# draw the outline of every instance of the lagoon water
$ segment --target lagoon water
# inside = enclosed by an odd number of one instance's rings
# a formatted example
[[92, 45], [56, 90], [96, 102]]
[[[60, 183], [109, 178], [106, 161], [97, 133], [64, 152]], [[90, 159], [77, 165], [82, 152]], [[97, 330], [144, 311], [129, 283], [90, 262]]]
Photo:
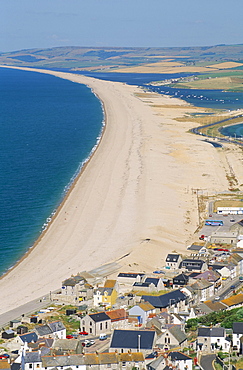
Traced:
[[[103, 123], [103, 112], [101, 104], [97, 97], [86, 86], [52, 76], [38, 73], [0, 68], [0, 135], [1, 139], [0, 154], [0, 237], [0, 274], [4, 272], [16, 262], [23, 255], [39, 236], [46, 221], [58, 206], [63, 198], [66, 189], [80, 169], [83, 163], [89, 156], [101, 132]], [[226, 109], [236, 109], [243, 106], [243, 94], [203, 91], [194, 92], [195, 97], [191, 96], [192, 90], [182, 91], [159, 87], [149, 87], [155, 91], [179, 97], [195, 105]], [[173, 77], [175, 75], [90, 73], [94, 77], [144, 86], [149, 82]], [[220, 99], [224, 96], [224, 104]]]
[[0, 273], [2, 273], [16, 262], [33, 243], [39, 235], [46, 220], [58, 206], [65, 193], [66, 188], [94, 147], [101, 132], [103, 117], [103, 112], [101, 104], [97, 97], [86, 86], [45, 74], [0, 68], [0, 135], [1, 139], [0, 156]]

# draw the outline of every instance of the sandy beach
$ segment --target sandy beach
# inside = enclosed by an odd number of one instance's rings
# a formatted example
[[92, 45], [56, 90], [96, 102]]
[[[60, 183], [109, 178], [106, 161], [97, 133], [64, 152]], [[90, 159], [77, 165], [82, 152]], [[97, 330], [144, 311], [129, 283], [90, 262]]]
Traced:
[[[147, 92], [135, 86], [130, 86], [120, 83], [99, 80], [79, 75], [57, 72], [39, 70], [40, 73], [47, 73], [79, 83], [88, 85], [104, 103], [106, 117], [106, 128], [98, 148], [81, 174], [45, 233], [28, 255], [12, 270], [0, 280], [1, 299], [0, 314], [61, 287], [61, 282], [68, 277], [84, 270], [88, 271], [109, 262], [118, 261], [123, 271], [151, 271], [163, 265], [165, 256], [171, 251], [184, 252], [198, 225], [197, 195], [192, 189], [201, 189], [209, 194], [229, 189], [226, 177], [227, 165], [237, 168], [240, 151], [231, 148], [227, 153], [215, 148], [200, 137], [189, 133], [189, 129], [196, 125], [191, 122], [179, 122], [174, 119], [196, 109], [181, 100]], [[38, 70], [25, 68], [34, 71]]]

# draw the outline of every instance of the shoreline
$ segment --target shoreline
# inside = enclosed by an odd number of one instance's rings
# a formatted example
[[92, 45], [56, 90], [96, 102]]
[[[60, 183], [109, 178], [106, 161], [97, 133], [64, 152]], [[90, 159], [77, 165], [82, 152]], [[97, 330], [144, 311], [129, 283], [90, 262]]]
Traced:
[[178, 99], [149, 92], [144, 92], [141, 88], [116, 82], [104, 81], [84, 76], [58, 72], [18, 67], [20, 69], [49, 74], [76, 82], [88, 85], [103, 103], [106, 116], [105, 128], [98, 146], [73, 185], [41, 238], [23, 259], [1, 278], [0, 285], [2, 296], [0, 311], [2, 313], [22, 304], [60, 288], [63, 280], [78, 272], [91, 270], [107, 263], [119, 261], [124, 271], [152, 271], [163, 264], [166, 255], [174, 250], [185, 255], [187, 243], [191, 240], [198, 225], [197, 200], [192, 188], [206, 188], [209, 194], [227, 188], [227, 182], [222, 153], [188, 132], [195, 124], [191, 122], [179, 122], [175, 119], [196, 108]]

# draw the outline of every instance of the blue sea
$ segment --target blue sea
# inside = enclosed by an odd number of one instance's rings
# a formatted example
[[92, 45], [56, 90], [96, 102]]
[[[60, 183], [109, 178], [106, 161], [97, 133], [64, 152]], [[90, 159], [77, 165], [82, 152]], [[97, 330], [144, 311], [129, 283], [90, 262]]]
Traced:
[[[0, 274], [15, 264], [34, 243], [62, 200], [67, 190], [84, 163], [97, 143], [103, 127], [103, 108], [97, 97], [86, 86], [52, 76], [38, 73], [0, 68], [0, 135], [1, 139], [0, 154], [0, 250], [1, 254], [0, 263]], [[149, 86], [152, 91], [179, 97], [195, 105], [223, 109], [235, 109], [243, 107], [243, 93], [226, 93], [219, 91], [202, 91], [182, 90]], [[89, 73], [94, 77], [148, 87], [147, 82], [171, 78], [176, 75], [97, 73]]]
[[101, 133], [103, 122], [103, 109], [99, 100], [86, 86], [45, 74], [0, 68], [0, 135], [1, 139], [0, 154], [0, 227], [0, 273], [4, 272], [16, 262], [25, 253], [38, 237], [46, 222], [51, 216], [61, 202], [68, 187], [95, 145]]

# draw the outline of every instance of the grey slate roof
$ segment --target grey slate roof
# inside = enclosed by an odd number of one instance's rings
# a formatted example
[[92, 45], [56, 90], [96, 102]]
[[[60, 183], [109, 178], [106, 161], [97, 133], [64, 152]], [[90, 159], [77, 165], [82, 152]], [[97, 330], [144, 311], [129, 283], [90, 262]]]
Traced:
[[145, 283], [147, 283], [151, 284], [151, 283], [155, 285], [155, 287], [157, 287], [160, 279], [156, 278], [153, 278], [149, 277], [145, 279]]
[[89, 317], [95, 321], [96, 322], [104, 321], [109, 320], [110, 320], [110, 317], [104, 312], [98, 312], [100, 313], [90, 314], [89, 313]]
[[43, 336], [52, 334], [52, 332], [51, 328], [47, 325], [43, 325], [39, 326], [36, 326], [35, 329], [37, 333], [39, 336]]
[[79, 343], [79, 340], [77, 339], [56, 339], [53, 344], [53, 348], [55, 349], [70, 350], [75, 351]]
[[165, 308], [170, 306], [171, 305], [175, 305], [175, 303], [186, 300], [187, 296], [179, 290], [176, 290], [159, 296], [155, 296], [143, 295], [142, 298], [143, 300], [148, 302], [152, 304], [155, 308]]
[[206, 327], [200, 327], [198, 330], [198, 336], [203, 337], [225, 337], [225, 328], [221, 327], [212, 327], [214, 328]]
[[176, 351], [175, 352], [171, 352], [170, 351], [169, 356], [173, 362], [173, 360], [180, 360], [184, 361], [187, 360], [191, 360], [193, 359], [189, 356], [180, 352]]
[[54, 321], [56, 322], [52, 322], [48, 324], [53, 333], [59, 331], [64, 330], [65, 328], [64, 323], [63, 325], [62, 321]]
[[72, 366], [84, 365], [85, 364], [85, 360], [83, 355], [81, 354], [74, 354], [76, 355], [72, 355], [66, 356], [68, 355], [56, 356], [57, 357], [51, 356], [43, 356], [42, 359], [42, 367], [54, 367], [52, 368], [63, 366], [63, 367]]
[[25, 344], [25, 342], [29, 343], [33, 341], [34, 342], [36, 342], [38, 339], [38, 337], [36, 333], [34, 332], [29, 332], [31, 333], [22, 334], [24, 335], [19, 335], [19, 339], [20, 337], [21, 339]]
[[174, 325], [172, 326], [168, 329], [170, 333], [174, 336], [179, 343], [180, 344], [184, 342], [187, 338], [186, 334], [182, 331], [180, 325]]
[[30, 363], [39, 362], [43, 361], [41, 360], [41, 356], [39, 352], [37, 351], [33, 351], [35, 352], [26, 352], [25, 357], [24, 355], [24, 359], [25, 363]]
[[121, 330], [115, 329], [113, 333], [111, 341], [110, 348], [119, 348], [138, 349], [139, 343], [140, 341], [140, 349], [143, 350], [149, 350], [153, 348], [153, 345], [155, 337], [155, 331], [147, 330]]
[[243, 322], [234, 322], [233, 325], [233, 333], [236, 334], [243, 334]]

